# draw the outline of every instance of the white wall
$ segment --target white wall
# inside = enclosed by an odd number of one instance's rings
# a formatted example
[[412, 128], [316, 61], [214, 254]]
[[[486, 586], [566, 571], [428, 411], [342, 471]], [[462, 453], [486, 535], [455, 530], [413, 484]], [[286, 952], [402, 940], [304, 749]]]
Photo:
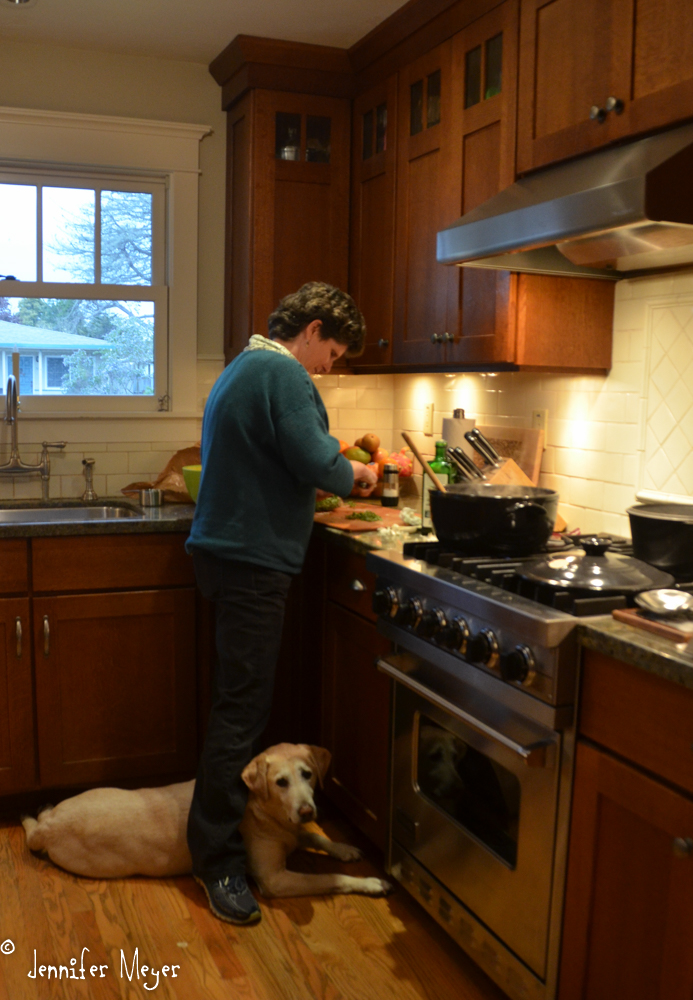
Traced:
[[[619, 282], [616, 289], [613, 364], [607, 377], [521, 373], [440, 375], [326, 376], [316, 382], [328, 408], [333, 434], [350, 441], [371, 429], [382, 437], [385, 448], [401, 448], [401, 429], [412, 431], [425, 452], [432, 455], [435, 438], [442, 433], [442, 420], [460, 406], [480, 424], [528, 426], [532, 408], [549, 410], [547, 445], [543, 458], [541, 484], [557, 489], [561, 497], [560, 509], [572, 529], [630, 534], [625, 509], [634, 502], [636, 489], [643, 487], [674, 493], [693, 495], [693, 271]], [[421, 435], [424, 405], [435, 403], [435, 424], [432, 436]]]

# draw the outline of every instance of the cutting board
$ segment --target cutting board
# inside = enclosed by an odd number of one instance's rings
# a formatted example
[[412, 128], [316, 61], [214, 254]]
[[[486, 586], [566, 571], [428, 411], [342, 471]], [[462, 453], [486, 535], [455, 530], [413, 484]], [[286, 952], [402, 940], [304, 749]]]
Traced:
[[615, 619], [629, 625], [640, 628], [678, 643], [690, 641], [693, 637], [693, 622], [680, 622], [676, 625], [661, 621], [654, 620], [646, 617], [642, 611], [634, 609], [614, 609], [611, 614]]
[[[383, 507], [378, 504], [371, 504], [360, 502], [354, 502], [353, 506], [349, 505], [343, 505], [330, 512], [315, 512], [314, 521], [330, 527], [352, 532], [362, 532], [395, 525], [402, 525], [399, 509], [394, 507]], [[376, 521], [348, 520], [347, 516], [358, 511], [371, 511], [379, 515], [382, 520]]]

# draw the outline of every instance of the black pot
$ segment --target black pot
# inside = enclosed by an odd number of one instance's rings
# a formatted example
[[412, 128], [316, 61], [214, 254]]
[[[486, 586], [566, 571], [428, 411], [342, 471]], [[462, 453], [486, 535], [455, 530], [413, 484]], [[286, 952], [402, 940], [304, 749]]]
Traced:
[[670, 573], [678, 580], [693, 580], [693, 505], [679, 504], [654, 504], [635, 505], [627, 510], [630, 522], [634, 555], [666, 572]]
[[670, 587], [674, 582], [673, 577], [636, 558], [608, 551], [612, 543], [611, 539], [592, 536], [586, 536], [575, 540], [581, 549], [553, 554], [524, 566], [518, 571], [523, 579], [558, 589], [591, 595], [635, 594], [646, 590]]
[[522, 555], [540, 551], [551, 535], [556, 519], [559, 496], [556, 491], [529, 486], [466, 483], [449, 486], [445, 493], [430, 489], [431, 515], [438, 540], [458, 551], [480, 554]]

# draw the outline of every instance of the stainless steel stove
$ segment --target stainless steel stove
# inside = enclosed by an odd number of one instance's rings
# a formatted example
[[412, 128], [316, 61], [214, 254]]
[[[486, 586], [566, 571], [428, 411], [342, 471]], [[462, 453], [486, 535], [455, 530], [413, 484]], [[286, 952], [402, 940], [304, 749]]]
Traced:
[[391, 552], [369, 554], [366, 566], [378, 576], [374, 601], [379, 631], [392, 640], [392, 652], [377, 664], [394, 682], [391, 768], [389, 870], [513, 1000], [552, 1000], [556, 992], [571, 788], [578, 658], [576, 617], [518, 592], [512, 560], [475, 560], [485, 564], [482, 570], [428, 542], [401, 555]]

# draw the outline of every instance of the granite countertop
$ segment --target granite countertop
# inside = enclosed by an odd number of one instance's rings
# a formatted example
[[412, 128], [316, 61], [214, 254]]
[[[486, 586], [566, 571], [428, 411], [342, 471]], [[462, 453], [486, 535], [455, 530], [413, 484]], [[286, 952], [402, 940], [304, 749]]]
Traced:
[[[7, 501], [0, 502], [0, 540], [4, 538], [64, 536], [68, 535], [164, 533], [169, 532], [189, 532], [195, 508], [194, 504], [169, 503], [156, 507], [143, 508], [136, 503], [121, 496], [111, 497], [101, 497], [97, 500], [86, 504], [78, 500], [60, 499], [15, 502]], [[112, 519], [88, 517], [87, 509], [108, 506], [131, 511], [134, 516], [125, 516]], [[84, 516], [68, 521], [54, 521], [43, 518], [41, 512], [47, 509], [69, 509], [73, 511], [84, 511]], [[35, 521], [3, 521], [3, 511], [36, 511]]]
[[620, 622], [609, 616], [602, 616], [581, 622], [579, 628], [579, 640], [584, 647], [594, 650], [665, 679], [693, 689], [693, 655], [685, 655], [686, 643], [679, 644], [644, 630]]

